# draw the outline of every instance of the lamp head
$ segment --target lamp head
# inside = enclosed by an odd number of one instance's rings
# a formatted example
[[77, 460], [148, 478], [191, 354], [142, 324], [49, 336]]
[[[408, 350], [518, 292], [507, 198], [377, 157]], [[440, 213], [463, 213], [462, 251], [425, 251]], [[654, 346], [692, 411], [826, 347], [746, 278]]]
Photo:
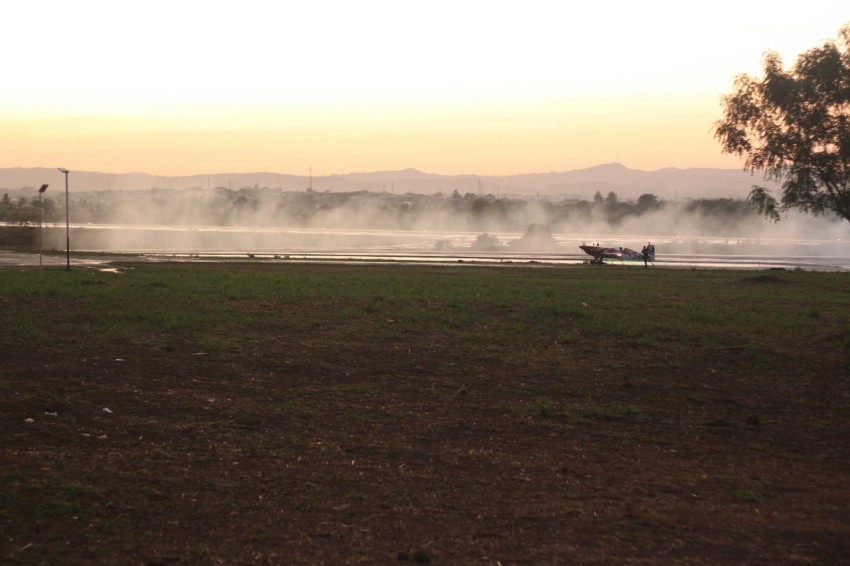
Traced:
[[69, 172], [69, 170], [64, 168], [58, 168], [59, 171], [65, 174], [68, 174]]
[[47, 184], [43, 184], [38, 191], [40, 193], [44, 193], [47, 189], [49, 185]]

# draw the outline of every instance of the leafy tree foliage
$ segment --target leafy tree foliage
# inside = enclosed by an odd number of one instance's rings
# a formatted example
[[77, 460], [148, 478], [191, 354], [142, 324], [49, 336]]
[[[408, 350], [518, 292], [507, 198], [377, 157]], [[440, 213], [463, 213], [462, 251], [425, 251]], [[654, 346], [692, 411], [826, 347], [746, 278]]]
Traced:
[[715, 137], [721, 142], [723, 152], [746, 157], [745, 170], [763, 172], [766, 180], [781, 182], [782, 194], [778, 200], [764, 187], [754, 186], [748, 198], [764, 215], [779, 221], [779, 213], [792, 208], [798, 208], [816, 215], [831, 211], [850, 222], [850, 22], [840, 30], [838, 42], [831, 41], [800, 54], [792, 69], [785, 71], [778, 53], [766, 52], [763, 61], [764, 78], [759, 79], [743, 73], [736, 78], [734, 92], [724, 97], [725, 116], [716, 123]]
[[651, 210], [657, 210], [660, 206], [660, 202], [654, 194], [648, 193], [640, 195], [637, 201], [637, 206], [638, 210], [642, 211]]

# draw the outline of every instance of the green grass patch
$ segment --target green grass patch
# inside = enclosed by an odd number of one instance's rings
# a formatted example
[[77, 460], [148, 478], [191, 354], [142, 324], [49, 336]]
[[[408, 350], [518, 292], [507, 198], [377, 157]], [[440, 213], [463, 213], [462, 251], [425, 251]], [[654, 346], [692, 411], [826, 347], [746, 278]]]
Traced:
[[[781, 452], [783, 484], [846, 485], [847, 375], [850, 346], [848, 274], [805, 272], [772, 273], [665, 269], [366, 265], [258, 262], [207, 264], [136, 264], [118, 274], [84, 270], [0, 270], [0, 382], [6, 467], [0, 474], [2, 557], [13, 563], [210, 563], [390, 561], [429, 540], [461, 540], [461, 546], [433, 545], [436, 561], [481, 557], [468, 542], [485, 540], [486, 553], [515, 563], [533, 555], [541, 562], [573, 559], [571, 533], [605, 524], [627, 528], [609, 539], [625, 541], [628, 557], [678, 546], [681, 528], [659, 539], [658, 516], [703, 536], [706, 545], [683, 557], [715, 556], [717, 540], [730, 534], [711, 515], [720, 508], [749, 533], [765, 525], [749, 506], [771, 495], [770, 484], [740, 482], [741, 469], [771, 473]], [[803, 488], [797, 496], [768, 498], [778, 517], [795, 518], [801, 506], [826, 519], [846, 508]], [[538, 532], [544, 523], [550, 538], [534, 538], [535, 548], [519, 547], [509, 531]], [[636, 485], [648, 496], [631, 511], [614, 495], [633, 494]], [[743, 538], [740, 548], [722, 556], [750, 556]], [[281, 525], [299, 525], [292, 537], [281, 535]], [[633, 540], [651, 541], [636, 551]]]
[[798, 336], [816, 336], [830, 330], [845, 348], [850, 344], [846, 328], [846, 274], [786, 272], [781, 276], [794, 284], [778, 285], [751, 278], [744, 283], [739, 273], [722, 271], [658, 270], [648, 273], [629, 270], [446, 268], [418, 267], [277, 265], [218, 267], [140, 264], [122, 273], [5, 270], [0, 273], [0, 323], [17, 331], [2, 337], [4, 347], [62, 351], [97, 333], [101, 340], [162, 347], [173, 336], [194, 343], [201, 349], [219, 353], [239, 349], [257, 350], [276, 340], [297, 340], [304, 336], [318, 337], [321, 343], [364, 344], [370, 340], [423, 335], [454, 341], [483, 342], [496, 349], [543, 341], [568, 347], [597, 342], [600, 349], [626, 346], [663, 348], [671, 342], [705, 348], [740, 347], [762, 362], [793, 348]]

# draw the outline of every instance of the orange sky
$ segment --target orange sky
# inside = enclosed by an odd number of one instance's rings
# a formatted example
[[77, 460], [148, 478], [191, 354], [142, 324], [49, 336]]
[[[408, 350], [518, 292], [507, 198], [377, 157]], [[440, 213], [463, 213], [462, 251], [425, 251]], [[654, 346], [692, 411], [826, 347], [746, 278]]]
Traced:
[[41, 166], [120, 173], [191, 174], [260, 171], [304, 174], [311, 166], [315, 175], [412, 167], [433, 173], [489, 175], [575, 169], [615, 161], [646, 171], [666, 167], [741, 167], [739, 160], [721, 155], [711, 127], [720, 116], [720, 95], [730, 91], [735, 73], [758, 73], [762, 51], [776, 49], [788, 64], [802, 51], [834, 37], [847, 17], [844, 2], [812, 0], [803, 15], [795, 3], [718, 1], [681, 9], [681, 2], [608, 3], [597, 7], [571, 7], [561, 2], [434, 1], [422, 4], [367, 0], [358, 3], [320, 0], [293, 8], [248, 0], [227, 7], [201, 2], [147, 2], [142, 11], [107, 1], [41, 2], [36, 0], [9, 8], [13, 25], [0, 36], [3, 53], [14, 53], [0, 79], [0, 167]]

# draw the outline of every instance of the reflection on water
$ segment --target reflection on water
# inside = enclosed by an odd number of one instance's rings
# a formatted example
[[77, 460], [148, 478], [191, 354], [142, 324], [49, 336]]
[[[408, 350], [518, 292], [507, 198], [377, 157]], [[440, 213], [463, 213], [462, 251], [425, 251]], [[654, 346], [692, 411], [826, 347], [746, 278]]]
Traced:
[[[471, 247], [481, 232], [280, 228], [143, 226], [111, 225], [72, 225], [72, 249], [103, 252], [140, 253], [155, 259], [250, 259], [304, 261], [398, 261], [452, 264], [545, 264], [550, 265], [581, 264], [590, 258], [577, 249], [580, 244], [593, 241], [640, 250], [647, 242], [655, 243], [658, 255], [655, 265], [674, 267], [793, 268], [850, 271], [850, 239], [804, 239], [717, 237], [688, 237], [644, 234], [634, 235], [594, 234], [554, 234], [554, 245], [543, 251], [519, 251], [509, 245], [520, 238], [522, 233], [492, 233], [503, 245], [496, 251], [476, 251]], [[55, 249], [64, 248], [64, 224], [45, 227], [45, 236], [58, 239]]]

